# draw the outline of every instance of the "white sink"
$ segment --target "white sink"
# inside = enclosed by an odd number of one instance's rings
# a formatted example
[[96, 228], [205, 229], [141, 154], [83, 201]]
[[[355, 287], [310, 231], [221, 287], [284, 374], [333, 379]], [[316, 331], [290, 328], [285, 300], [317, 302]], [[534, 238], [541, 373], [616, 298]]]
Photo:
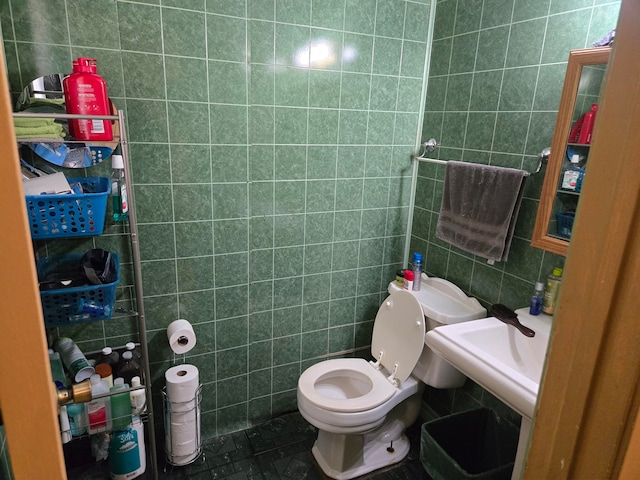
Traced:
[[528, 308], [515, 310], [521, 324], [535, 331], [535, 337], [527, 337], [515, 328], [493, 317], [438, 327], [426, 333], [426, 344], [437, 354], [441, 356], [463, 373], [522, 415], [520, 434], [512, 479], [520, 479], [523, 469], [526, 449], [548, 345], [552, 321], [552, 317], [544, 314], [533, 316], [528, 313]]
[[500, 399], [523, 416], [532, 419], [534, 411], [547, 349], [552, 317], [547, 315], [531, 316], [525, 308], [517, 310], [519, 322], [535, 331], [535, 337], [526, 337], [515, 328], [493, 317], [438, 327], [426, 333], [426, 342], [429, 347], [470, 378]]

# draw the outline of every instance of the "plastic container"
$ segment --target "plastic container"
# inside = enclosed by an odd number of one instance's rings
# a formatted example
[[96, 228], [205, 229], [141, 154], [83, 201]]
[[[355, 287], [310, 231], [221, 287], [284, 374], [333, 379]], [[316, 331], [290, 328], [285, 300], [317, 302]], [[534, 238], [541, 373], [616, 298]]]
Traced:
[[76, 194], [60, 194], [26, 195], [26, 206], [32, 239], [65, 238], [101, 235], [103, 233], [109, 189], [109, 179], [105, 177], [87, 177], [85, 178], [68, 178], [69, 183], [80, 182], [84, 193]]
[[[95, 115], [110, 115], [110, 104], [105, 80], [97, 72], [96, 59], [82, 57], [73, 61], [73, 69], [71, 74], [63, 79], [63, 86], [66, 112], [70, 114]], [[86, 141], [112, 141], [114, 136], [110, 121], [93, 119], [74, 119], [69, 121], [69, 130], [75, 140]]]
[[100, 375], [101, 379], [106, 380], [110, 388], [113, 387], [113, 374], [111, 365], [104, 363], [100, 363], [95, 365], [95, 369], [96, 373]]
[[96, 370], [90, 365], [82, 352], [73, 341], [73, 340], [67, 337], [59, 337], [54, 343], [54, 350], [59, 353], [63, 363], [67, 369], [73, 381], [77, 383], [92, 377]]
[[590, 111], [583, 115], [583, 120], [578, 139], [578, 144], [590, 144], [597, 111], [598, 109], [598, 103], [593, 103]]
[[69, 443], [72, 438], [71, 430], [66, 406], [63, 405], [59, 407], [59, 418], [60, 424], [61, 440], [63, 444]]
[[113, 430], [124, 430], [131, 424], [132, 420], [131, 400], [129, 391], [118, 394], [113, 394], [115, 392], [129, 388], [129, 384], [125, 383], [122, 378], [115, 378], [113, 387], [110, 388], [111, 398], [110, 396], [112, 424]]
[[[131, 410], [132, 414], [136, 415], [140, 415], [146, 411], [146, 393], [144, 389], [138, 389], [130, 392], [131, 402]], [[141, 380], [139, 376], [133, 376], [131, 382], [131, 387], [133, 388], [141, 386]]]
[[413, 253], [412, 269], [414, 276], [412, 290], [415, 291], [419, 291], [421, 286], [421, 277], [423, 266], [423, 258], [421, 254], [417, 252]]
[[130, 385], [131, 381], [134, 376], [140, 376], [140, 367], [138, 362], [133, 357], [133, 353], [130, 351], [126, 351], [122, 353], [120, 362], [116, 368], [116, 377], [120, 377], [124, 379], [124, 382]]
[[71, 434], [73, 436], [79, 436], [85, 434], [87, 431], [87, 420], [85, 408], [85, 403], [72, 403], [67, 405], [67, 414], [68, 416]]
[[423, 424], [421, 434], [420, 459], [426, 471], [433, 480], [509, 480], [512, 474], [518, 441], [518, 429], [502, 420], [491, 409], [481, 408], [445, 416]]
[[551, 275], [548, 276], [544, 295], [543, 312], [546, 314], [552, 315], [555, 311], [556, 304], [561, 284], [563, 269], [558, 267], [555, 267]]
[[556, 224], [557, 234], [563, 237], [567, 238], [571, 238], [572, 229], [575, 218], [575, 212], [571, 211], [567, 211], [563, 212], [558, 212], [556, 215]]
[[[40, 294], [43, 310], [45, 324], [46, 328], [65, 326], [76, 323], [110, 319], [113, 311], [116, 295], [116, 287], [120, 281], [119, 258], [117, 254], [112, 253], [116, 269], [116, 280], [111, 283], [99, 285], [85, 285], [76, 287], [47, 290], [42, 290]], [[37, 261], [37, 273], [40, 281], [52, 273], [72, 271], [80, 264], [81, 255], [69, 255], [56, 257], [46, 257]], [[96, 312], [78, 314], [78, 308], [81, 300], [99, 305], [110, 306], [108, 313], [105, 308], [102, 313]]]
[[542, 311], [543, 304], [544, 300], [544, 289], [545, 287], [543, 282], [536, 282], [535, 287], [534, 293], [531, 299], [529, 313], [532, 315], [539, 315]]
[[134, 359], [140, 361], [142, 358], [142, 354], [140, 348], [133, 342], [129, 342], [125, 344], [125, 348], [127, 351], [131, 351]]
[[412, 289], [413, 291], [414, 274], [412, 270], [406, 269], [404, 275], [404, 280], [403, 289], [411, 291]]
[[579, 193], [581, 190], [583, 179], [586, 171], [580, 165], [580, 157], [577, 153], [571, 156], [571, 165], [565, 169], [563, 175], [560, 188], [567, 191], [573, 191]]
[[[110, 402], [108, 397], [93, 398], [91, 401], [86, 403], [87, 416], [88, 420], [88, 433], [91, 434], [107, 431], [111, 429], [111, 425]], [[91, 378], [91, 391], [92, 397], [109, 393], [109, 388], [106, 380], [102, 380], [98, 374], [94, 374]]]
[[120, 358], [120, 354], [116, 351], [114, 351], [111, 347], [107, 346], [101, 350], [101, 354], [98, 363], [105, 363], [109, 365], [113, 368], [119, 363]]
[[112, 196], [113, 216], [114, 221], [119, 222], [128, 220], [129, 214], [127, 190], [125, 179], [123, 156], [119, 155], [112, 155], [111, 195]]
[[64, 388], [66, 385], [66, 380], [63, 366], [60, 354], [52, 349], [48, 349], [49, 358], [53, 381], [56, 383], [56, 388]]

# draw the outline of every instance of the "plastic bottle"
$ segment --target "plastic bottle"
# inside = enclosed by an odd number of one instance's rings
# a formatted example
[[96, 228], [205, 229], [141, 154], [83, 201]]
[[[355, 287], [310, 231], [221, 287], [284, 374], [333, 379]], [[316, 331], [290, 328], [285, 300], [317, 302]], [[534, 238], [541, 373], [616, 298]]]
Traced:
[[139, 470], [140, 474], [144, 473], [146, 469], [146, 450], [144, 434], [144, 424], [140, 416], [134, 415], [132, 419], [132, 428], [136, 431], [140, 457], [140, 468]]
[[421, 286], [421, 278], [423, 263], [423, 258], [421, 254], [417, 252], [413, 253], [412, 269], [414, 276], [412, 290], [415, 291], [419, 291]]
[[117, 222], [126, 221], [129, 215], [127, 190], [126, 186], [124, 168], [124, 162], [122, 156], [113, 154], [112, 157], [111, 193], [113, 209], [113, 219]]
[[63, 444], [69, 443], [72, 437], [69, 420], [67, 412], [67, 407], [63, 405], [59, 407], [59, 415], [60, 425], [61, 439]]
[[581, 191], [582, 182], [584, 177], [585, 171], [580, 165], [580, 157], [577, 153], [571, 156], [571, 165], [565, 169], [560, 187], [564, 190], [579, 192]]
[[89, 378], [95, 373], [95, 369], [90, 365], [82, 352], [73, 341], [73, 340], [67, 337], [59, 337], [54, 343], [54, 350], [60, 354], [63, 363], [72, 377], [73, 381], [80, 382]]
[[[122, 353], [121, 360], [116, 369], [116, 376], [124, 378], [124, 383], [131, 384], [131, 379], [135, 376], [140, 376], [140, 370], [138, 362], [133, 358], [133, 353], [130, 351], [126, 351]], [[115, 379], [114, 384], [115, 386]]]
[[544, 299], [544, 291], [545, 287], [543, 282], [536, 282], [535, 286], [535, 290], [531, 300], [529, 312], [532, 315], [539, 315], [542, 310]]
[[[63, 79], [63, 86], [66, 112], [72, 114], [95, 115], [110, 115], [110, 104], [107, 92], [106, 82], [98, 73], [95, 59], [82, 57], [73, 61], [73, 70], [71, 74]], [[75, 140], [86, 141], [113, 141], [113, 133], [110, 121], [93, 119], [73, 119], [68, 121], [70, 133]]]
[[105, 363], [109, 365], [113, 368], [119, 363], [120, 358], [120, 354], [116, 351], [114, 351], [111, 347], [107, 346], [101, 350], [101, 354], [98, 363]]
[[[104, 397], [94, 399], [86, 403], [87, 416], [88, 420], [88, 433], [92, 434], [112, 429], [111, 428], [110, 401], [108, 397]], [[108, 393], [110, 389], [109, 388], [106, 380], [102, 380], [98, 374], [94, 374], [91, 378], [91, 389], [92, 397]]]
[[[112, 424], [113, 430], [124, 430], [132, 423], [131, 410], [131, 400], [129, 391], [118, 394], [112, 394], [110, 398], [111, 408]], [[110, 388], [111, 393], [130, 388], [128, 384], [124, 382], [123, 378], [119, 377], [114, 380], [114, 386]]]
[[554, 313], [562, 278], [563, 268], [556, 267], [547, 279], [546, 287], [544, 295], [543, 312], [550, 315]]
[[590, 144], [596, 115], [598, 108], [598, 103], [593, 103], [590, 111], [583, 115], [583, 119], [578, 140], [578, 144]]
[[112, 366], [107, 363], [100, 363], [95, 366], [96, 373], [100, 375], [101, 379], [106, 380], [110, 389], [113, 385], [113, 381]]
[[[140, 415], [146, 411], [146, 394], [145, 389], [133, 390], [135, 391], [130, 392], [131, 400], [131, 408], [132, 414], [136, 415]], [[131, 382], [131, 387], [133, 388], [141, 386], [141, 380], [139, 376], [133, 376]]]
[[127, 351], [131, 351], [133, 355], [133, 358], [139, 362], [142, 357], [142, 354], [139, 347], [133, 342], [129, 342], [125, 344], [125, 348]]
[[59, 353], [54, 351], [52, 348], [48, 350], [51, 371], [52, 373], [52, 377], [57, 389], [66, 387], [66, 380], [62, 363]]
[[403, 289], [411, 291], [412, 289], [413, 291], [414, 274], [412, 270], [407, 269], [406, 271], [405, 269]]
[[72, 436], [79, 436], [87, 432], [87, 421], [85, 407], [85, 403], [73, 403], [67, 405], [67, 413], [69, 421], [71, 433]]
[[403, 287], [404, 283], [404, 270], [401, 269], [396, 271], [396, 277], [395, 282], [399, 287]]

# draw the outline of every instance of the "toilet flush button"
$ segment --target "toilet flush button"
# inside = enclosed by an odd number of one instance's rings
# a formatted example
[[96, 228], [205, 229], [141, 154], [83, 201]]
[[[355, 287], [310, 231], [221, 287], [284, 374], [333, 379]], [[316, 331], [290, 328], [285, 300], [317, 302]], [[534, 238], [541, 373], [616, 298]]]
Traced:
[[387, 300], [385, 303], [385, 305], [387, 308], [391, 308], [393, 306], [393, 302], [391, 300]]

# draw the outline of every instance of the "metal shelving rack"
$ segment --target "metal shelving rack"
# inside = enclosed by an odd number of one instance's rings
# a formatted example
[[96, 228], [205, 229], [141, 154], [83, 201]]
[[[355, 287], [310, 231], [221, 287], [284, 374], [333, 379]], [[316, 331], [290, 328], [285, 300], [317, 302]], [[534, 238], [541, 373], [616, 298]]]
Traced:
[[123, 112], [119, 109], [116, 115], [88, 115], [41, 113], [14, 113], [13, 118], [32, 118], [75, 119], [107, 120], [117, 122], [119, 129], [119, 135], [114, 136], [114, 142], [96, 142], [96, 144], [103, 143], [119, 143], [124, 163], [125, 176], [129, 205], [129, 232], [121, 235], [129, 235], [132, 254], [137, 323], [141, 352], [144, 360], [143, 369], [147, 402], [147, 426], [148, 442], [146, 451], [148, 452], [154, 480], [158, 480], [158, 467], [152, 395], [151, 374], [150, 370], [146, 328], [146, 320], [144, 308], [141, 263], [137, 222], [135, 208], [134, 194], [130, 179], [132, 178], [129, 159], [128, 144]]

